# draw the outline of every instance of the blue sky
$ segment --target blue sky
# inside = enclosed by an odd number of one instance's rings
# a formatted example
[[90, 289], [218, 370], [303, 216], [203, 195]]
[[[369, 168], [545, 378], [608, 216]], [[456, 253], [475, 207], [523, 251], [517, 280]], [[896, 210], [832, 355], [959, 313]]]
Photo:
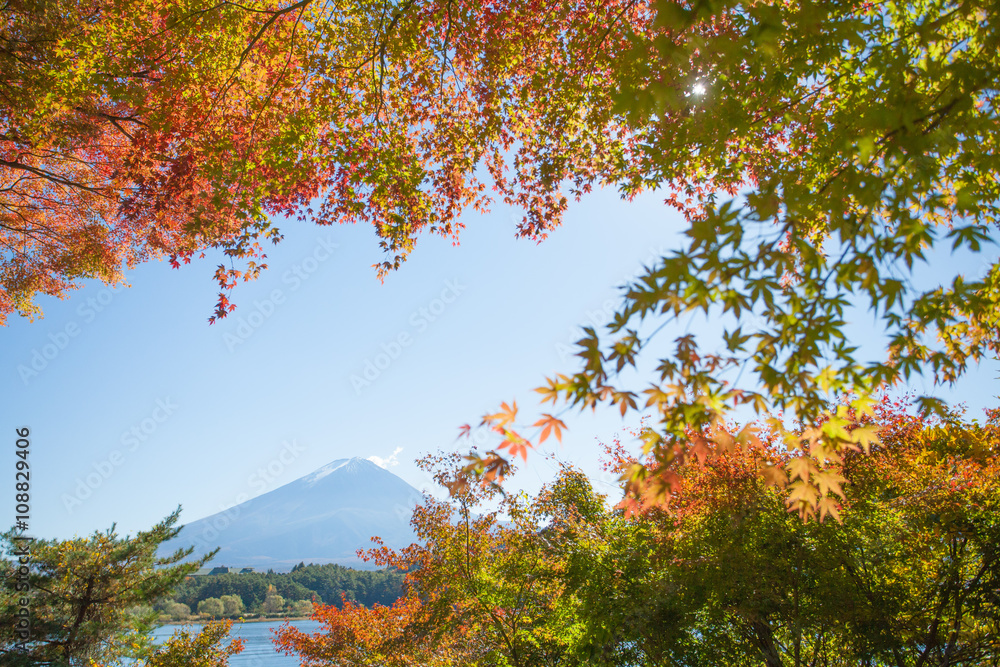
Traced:
[[[509, 210], [468, 217], [459, 248], [444, 239], [424, 237], [406, 265], [380, 285], [370, 265], [382, 259], [372, 230], [361, 227], [322, 227], [286, 221], [284, 242], [268, 250], [270, 268], [254, 283], [240, 285], [233, 296], [239, 307], [227, 320], [207, 325], [215, 299], [212, 258], [173, 271], [165, 262], [144, 265], [129, 273], [130, 288], [111, 289], [95, 284], [60, 300], [43, 300], [44, 318], [31, 322], [14, 318], [0, 332], [2, 421], [12, 453], [15, 427], [31, 428], [31, 534], [47, 537], [68, 537], [104, 529], [116, 522], [123, 533], [150, 527], [181, 503], [185, 522], [217, 512], [240, 498], [272, 490], [340, 457], [376, 457], [417, 488], [430, 488], [430, 480], [412, 463], [415, 457], [438, 448], [464, 450], [467, 444], [455, 441], [460, 426], [512, 399], [536, 415], [535, 387], [550, 373], [576, 370], [571, 349], [582, 324], [598, 324], [610, 316], [619, 299], [616, 287], [678, 242], [682, 222], [654, 193], [628, 203], [606, 190], [570, 207], [565, 224], [541, 244], [514, 239], [515, 214]], [[605, 491], [614, 493], [613, 480], [597, 468], [598, 443], [636, 423], [609, 410], [565, 415], [570, 428], [556, 454], [590, 471]], [[942, 397], [967, 402], [973, 417], [996, 401], [998, 364], [991, 360]], [[535, 455], [513, 483], [531, 489], [551, 477], [555, 463]], [[8, 473], [0, 476], [0, 497], [13, 499], [13, 453]], [[965, 268], [960, 260], [946, 260], [940, 271]], [[704, 322], [693, 322], [694, 333], [708, 333]]]

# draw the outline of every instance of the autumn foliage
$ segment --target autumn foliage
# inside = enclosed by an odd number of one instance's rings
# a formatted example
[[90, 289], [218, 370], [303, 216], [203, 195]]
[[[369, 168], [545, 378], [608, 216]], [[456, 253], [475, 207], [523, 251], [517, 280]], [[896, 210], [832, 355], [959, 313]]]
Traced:
[[[758, 438], [715, 456], [673, 461], [674, 489], [667, 502], [644, 505], [628, 497], [612, 510], [580, 472], [565, 466], [556, 481], [534, 497], [505, 497], [500, 507], [509, 517], [501, 523], [491, 511], [475, 516], [468, 510], [499, 491], [470, 484], [448, 501], [428, 501], [413, 517], [421, 542], [397, 553], [384, 548], [368, 553], [380, 562], [407, 570], [408, 594], [392, 608], [324, 607], [316, 611], [325, 628], [313, 635], [286, 628], [279, 633], [278, 646], [311, 661], [305, 664], [380, 665], [456, 664], [475, 665], [611, 665], [716, 664], [776, 667], [875, 665], [991, 665], [1000, 657], [1000, 605], [995, 594], [1000, 581], [1000, 413], [992, 412], [985, 423], [921, 419], [904, 402], [882, 399], [869, 417], [857, 417], [853, 426], [877, 428], [881, 438], [867, 452], [847, 452], [835, 467], [843, 494], [828, 520], [805, 522], [787, 511], [796, 491], [764, 480], [759, 468], [788, 455], [780, 440], [760, 429]], [[424, 462], [437, 467], [439, 482], [449, 483], [462, 467], [456, 456]], [[616, 472], [635, 461], [624, 446], [610, 446], [608, 466]]]
[[[278, 633], [277, 646], [317, 666], [322, 664], [418, 666], [422, 665], [503, 664], [518, 666], [553, 664], [562, 655], [573, 619], [554, 616], [564, 586], [543, 542], [537, 539], [536, 528], [545, 511], [543, 505], [512, 496], [503, 497], [496, 487], [481, 488], [473, 483], [442, 502], [425, 496], [425, 503], [416, 509], [412, 520], [419, 542], [397, 552], [381, 545], [364, 554], [378, 565], [398, 568], [406, 572], [407, 593], [391, 607], [374, 606], [371, 610], [344, 601], [342, 608], [320, 605], [313, 617], [325, 626], [313, 636], [287, 626]], [[443, 485], [451, 483], [458, 472], [458, 455], [428, 457], [420, 462]], [[483, 505], [499, 500], [499, 506], [489, 511]]]
[[[998, 9], [990, 0], [894, 3], [703, 0], [510, 1], [362, 0], [336, 6], [311, 0], [266, 2], [18, 0], [2, 11], [0, 68], [6, 91], [0, 101], [0, 315], [36, 313], [35, 294], [61, 295], [87, 278], [121, 283], [125, 267], [166, 255], [175, 266], [212, 247], [226, 256], [214, 275], [221, 289], [212, 320], [232, 311], [231, 290], [266, 267], [263, 241], [278, 241], [277, 220], [372, 224], [385, 254], [378, 275], [399, 267], [424, 233], [457, 239], [468, 213], [504, 203], [524, 211], [513, 233], [540, 241], [560, 222], [567, 207], [596, 187], [615, 187], [625, 199], [654, 188], [680, 213], [684, 242], [641, 273], [604, 329], [585, 328], [578, 344], [579, 368], [552, 376], [540, 390], [543, 402], [654, 415], [632, 478], [667, 463], [695, 434], [718, 433], [733, 409], [785, 414], [804, 428], [769, 427], [801, 451], [786, 467], [804, 514], [827, 514], [837, 492], [825, 464], [862, 443], [849, 437], [844, 415], [828, 412], [831, 399], [852, 396], [851, 411], [866, 413], [875, 392], [922, 376], [953, 383], [978, 361], [1000, 353], [1000, 265], [987, 253], [1000, 221], [1000, 161], [997, 150]], [[504, 430], [500, 448], [470, 461], [470, 468], [499, 480], [512, 459], [525, 457], [533, 441], [502, 417], [487, 422]], [[927, 286], [906, 276], [947, 250], [974, 258], [965, 274], [933, 276]], [[871, 355], [847, 334], [852, 313], [870, 309], [883, 348]], [[670, 324], [676, 339], [648, 378], [627, 374], [657, 348], [653, 338]], [[680, 331], [696, 316], [716, 327], [722, 342], [708, 344]], [[943, 401], [925, 395], [920, 407], [943, 416]]]
[[757, 471], [783, 449], [778, 443], [765, 441], [702, 463], [692, 462], [678, 467], [679, 483], [668, 505], [635, 510], [659, 532], [657, 551], [666, 570], [651, 575], [654, 581], [680, 583], [678, 599], [663, 601], [661, 611], [693, 604], [705, 614], [702, 628], [677, 628], [674, 638], [650, 638], [650, 649], [676, 655], [685, 651], [683, 638], [712, 628], [715, 645], [699, 647], [724, 661], [727, 652], [750, 648], [769, 666], [796, 664], [992, 664], [1000, 650], [995, 638], [1000, 615], [995, 594], [1000, 575], [997, 472], [1000, 461], [1000, 423], [994, 410], [985, 425], [954, 419], [931, 424], [908, 411], [904, 402], [880, 401], [872, 418], [858, 421], [878, 428], [881, 440], [867, 452], [850, 452], [835, 469], [842, 475], [843, 495], [836, 511], [837, 521], [804, 524], [782, 511], [793, 497], [789, 490], [766, 484]]
[[[223, 247], [231, 257], [252, 257], [260, 251], [256, 238], [275, 235], [263, 213], [263, 200], [287, 187], [288, 179], [276, 177], [290, 166], [279, 156], [298, 149], [290, 137], [303, 102], [278, 90], [302, 84], [286, 44], [294, 41], [298, 16], [294, 10], [263, 10], [263, 6], [188, 2], [54, 2], [29, 0], [7, 4], [0, 18], [5, 47], [0, 62], [6, 91], [2, 99], [3, 129], [0, 138], [0, 244], [4, 252], [0, 275], [0, 318], [13, 311], [28, 315], [39, 312], [32, 299], [38, 293], [59, 296], [88, 277], [112, 284], [124, 282], [123, 270], [151, 258], [170, 256], [184, 259], [209, 246]], [[220, 283], [253, 274], [261, 267], [251, 259], [241, 273], [220, 269]]]
[[420, 602], [408, 596], [390, 606], [376, 605], [369, 609], [357, 603], [344, 599], [340, 605], [320, 605], [311, 618], [322, 623], [322, 634], [312, 635], [289, 625], [282, 627], [274, 643], [278, 649], [290, 653], [294, 650], [306, 667], [334, 664], [353, 666], [376, 664], [393, 665], [425, 665], [429, 667], [451, 663], [425, 647], [414, 637], [407, 641], [407, 626], [414, 622], [420, 610]]
[[[150, 258], [170, 256], [176, 264], [211, 246], [222, 249], [229, 258], [215, 275], [223, 291], [214, 317], [231, 311], [228, 293], [237, 281], [254, 277], [263, 266], [261, 239], [278, 240], [272, 216], [301, 218], [323, 224], [360, 221], [373, 224], [387, 254], [379, 273], [399, 267], [421, 232], [456, 237], [466, 208], [481, 209], [498, 197], [527, 211], [516, 233], [539, 240], [558, 222], [567, 203], [561, 184], [571, 176], [576, 194], [589, 190], [597, 175], [619, 160], [613, 106], [614, 77], [610, 57], [627, 46], [628, 34], [600, 33], [601, 23], [647, 25], [651, 9], [614, 2], [593, 6], [562, 2], [541, 13], [531, 1], [492, 7], [466, 3], [364, 2], [337, 8], [311, 0], [292, 2], [207, 3], [194, 0], [55, 2], [28, 0], [8, 5], [0, 29], [7, 45], [0, 62], [9, 91], [2, 102], [4, 129], [0, 136], [4, 267], [1, 313], [35, 314], [34, 294], [61, 295], [85, 277], [121, 283], [123, 269]], [[584, 78], [593, 84], [587, 92], [574, 84]], [[536, 84], [556, 81], [560, 92]], [[574, 152], [581, 165], [559, 157]]]

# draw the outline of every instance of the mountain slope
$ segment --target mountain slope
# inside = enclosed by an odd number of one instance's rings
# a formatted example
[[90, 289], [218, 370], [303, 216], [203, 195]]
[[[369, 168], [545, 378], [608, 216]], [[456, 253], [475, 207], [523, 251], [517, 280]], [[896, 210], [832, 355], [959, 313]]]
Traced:
[[295, 481], [224, 511], [186, 525], [177, 537], [161, 549], [163, 553], [195, 544], [195, 555], [203, 555], [217, 546], [221, 548], [211, 564], [241, 567], [272, 568], [279, 571], [288, 569], [299, 562], [325, 563], [364, 566], [356, 557], [356, 550], [371, 547], [370, 537], [379, 535], [388, 546], [403, 547], [416, 540], [409, 523], [413, 508], [421, 499], [420, 492], [395, 475], [364, 458], [337, 460]]

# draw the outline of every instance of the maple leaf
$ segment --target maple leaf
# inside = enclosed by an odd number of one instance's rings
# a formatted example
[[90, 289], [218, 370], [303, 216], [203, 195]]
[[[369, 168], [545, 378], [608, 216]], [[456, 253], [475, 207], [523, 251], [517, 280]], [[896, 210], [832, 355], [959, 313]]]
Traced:
[[498, 455], [493, 455], [484, 459], [485, 464], [485, 468], [481, 476], [481, 483], [484, 485], [492, 484], [502, 492], [502, 488], [498, 486], [508, 474], [510, 470], [510, 462]]
[[826, 496], [818, 500], [817, 507], [820, 522], [826, 517], [831, 515], [838, 524], [842, 522], [839, 505], [833, 498]]
[[469, 488], [469, 482], [466, 476], [462, 476], [460, 477], [456, 477], [445, 485], [448, 490], [450, 495], [455, 496], [460, 496], [467, 492]]
[[501, 411], [496, 413], [484, 415], [481, 425], [491, 425], [496, 429], [502, 429], [508, 424], [513, 423], [516, 419], [518, 409], [516, 401], [509, 405], [505, 402], [501, 402]]
[[812, 459], [807, 456], [799, 456], [790, 460], [786, 465], [789, 475], [789, 479], [799, 478], [802, 482], [808, 482], [811, 473], [815, 471], [816, 467]]
[[541, 419], [540, 419], [533, 424], [534, 427], [544, 427], [539, 436], [539, 444], [543, 443], [549, 437], [550, 433], [554, 435], [561, 444], [562, 440], [562, 431], [567, 428], [564, 422], [550, 414], [544, 413]]
[[507, 449], [512, 456], [521, 456], [523, 460], [527, 460], [527, 455], [529, 448], [533, 448], [530, 442], [521, 437], [518, 433], [512, 430], [505, 430], [505, 438], [498, 447], [498, 449]]
[[842, 483], [848, 481], [843, 476], [833, 470], [816, 471], [812, 475], [813, 482], [820, 494], [825, 497], [832, 493], [844, 498], [844, 493], [841, 487]]
[[739, 432], [736, 437], [737, 444], [744, 449], [752, 447], [761, 447], [762, 445], [759, 435], [759, 431], [760, 427], [755, 423], [751, 423], [744, 426]]
[[785, 502], [790, 511], [797, 511], [802, 518], [815, 516], [815, 508], [819, 496], [814, 486], [801, 478], [787, 485], [788, 495]]
[[721, 424], [717, 424], [713, 438], [714, 441], [722, 452], [727, 453], [733, 453], [736, 449], [738, 442]]
[[788, 483], [789, 479], [782, 466], [767, 464], [761, 467], [760, 472], [766, 483], [779, 488], [784, 488]]
[[851, 430], [850, 435], [851, 441], [859, 445], [866, 454], [870, 453], [872, 444], [879, 444], [878, 432], [879, 428], [869, 425], [855, 427]]
[[706, 440], [699, 436], [694, 436], [693, 439], [694, 443], [689, 450], [689, 454], [693, 456], [702, 464], [706, 463], [711, 454], [711, 451]]

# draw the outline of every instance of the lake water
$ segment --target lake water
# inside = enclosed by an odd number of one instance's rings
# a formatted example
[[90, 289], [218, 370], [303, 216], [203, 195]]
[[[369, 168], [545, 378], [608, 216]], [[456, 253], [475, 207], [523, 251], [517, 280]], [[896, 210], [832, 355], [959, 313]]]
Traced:
[[[244, 639], [244, 649], [241, 653], [232, 657], [229, 662], [230, 667], [299, 667], [300, 663], [296, 655], [290, 656], [277, 652], [272, 641], [274, 636], [271, 630], [280, 627], [284, 622], [272, 622], [242, 623], [234, 622], [230, 637]], [[202, 624], [189, 624], [184, 626], [169, 625], [158, 628], [154, 632], [154, 637], [158, 643], [163, 641], [179, 627], [195, 632], [200, 631]], [[292, 626], [304, 632], [316, 632], [321, 626], [320, 622], [308, 620], [291, 621]]]

